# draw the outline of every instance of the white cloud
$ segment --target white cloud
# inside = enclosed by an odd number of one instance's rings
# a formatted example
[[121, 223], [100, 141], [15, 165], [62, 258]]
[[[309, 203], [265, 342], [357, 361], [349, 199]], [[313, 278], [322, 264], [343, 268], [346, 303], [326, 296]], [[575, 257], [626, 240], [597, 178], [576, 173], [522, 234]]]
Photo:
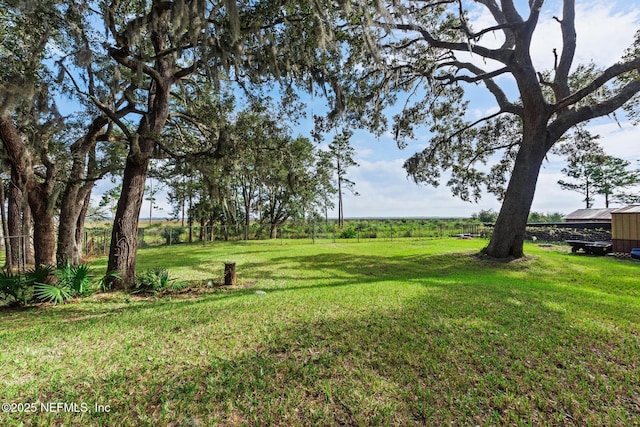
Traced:
[[[612, 65], [620, 60], [625, 51], [632, 43], [640, 22], [640, 10], [628, 7], [628, 3], [605, 1], [580, 2], [576, 6], [576, 30], [577, 38], [576, 45], [575, 64], [594, 62], [599, 65], [604, 66]], [[561, 5], [556, 1], [551, 7], [544, 9], [532, 41], [531, 53], [537, 70], [552, 70], [554, 62], [554, 56], [552, 51], [555, 47], [559, 56], [561, 54], [562, 40], [560, 25], [553, 16], [562, 17]]]
[[640, 129], [628, 122], [624, 122], [620, 124], [612, 120], [605, 120], [603, 119], [589, 128], [592, 133], [600, 136], [599, 142], [604, 148], [607, 154], [617, 157], [623, 158], [634, 163], [640, 159]]
[[402, 167], [404, 160], [399, 158], [387, 160], [369, 161], [358, 158], [361, 167], [349, 169], [349, 178], [355, 182], [355, 190], [361, 195], [355, 196], [347, 192], [344, 196], [344, 209], [346, 217], [467, 217], [482, 209], [499, 209], [499, 204], [489, 195], [478, 204], [465, 202], [453, 197], [449, 188], [442, 186], [435, 188], [428, 186], [418, 185], [408, 178], [406, 173]]

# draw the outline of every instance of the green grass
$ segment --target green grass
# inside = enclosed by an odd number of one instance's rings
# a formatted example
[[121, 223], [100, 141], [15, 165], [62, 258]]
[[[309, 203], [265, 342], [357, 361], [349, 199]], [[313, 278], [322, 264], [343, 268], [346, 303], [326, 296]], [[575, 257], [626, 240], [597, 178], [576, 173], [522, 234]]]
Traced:
[[[0, 311], [0, 400], [4, 403], [38, 403], [36, 413], [0, 413], [1, 425], [373, 425], [638, 425], [640, 421], [640, 292], [638, 263], [613, 258], [572, 255], [564, 248], [525, 247], [529, 258], [508, 263], [485, 261], [473, 256], [487, 241], [450, 239], [417, 241], [407, 240], [341, 243], [264, 242], [187, 245], [142, 250], [139, 254], [139, 269], [167, 267], [175, 280], [221, 281], [224, 261], [236, 261], [240, 286], [235, 289], [213, 289], [165, 298], [141, 298], [119, 294], [101, 294], [66, 305]], [[88, 407], [89, 412], [42, 413], [39, 403], [76, 403]], [[111, 412], [93, 412], [94, 404], [109, 405]]]

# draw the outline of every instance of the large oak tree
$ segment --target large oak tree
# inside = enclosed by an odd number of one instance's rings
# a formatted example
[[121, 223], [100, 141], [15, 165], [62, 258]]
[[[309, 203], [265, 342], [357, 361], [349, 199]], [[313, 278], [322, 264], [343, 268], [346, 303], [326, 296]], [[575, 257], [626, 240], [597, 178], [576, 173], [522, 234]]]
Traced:
[[[640, 90], [638, 40], [619, 62], [602, 68], [589, 64], [576, 64], [576, 0], [562, 0], [560, 15], [554, 18], [562, 34], [555, 45], [548, 48], [555, 61], [552, 70], [538, 69], [532, 57], [532, 41], [545, 5], [545, 0], [531, 0], [526, 4], [509, 0], [427, 0], [403, 2], [390, 1], [351, 7], [347, 22], [352, 37], [348, 42], [350, 58], [344, 63], [350, 70], [346, 93], [345, 106], [361, 114], [359, 118], [378, 130], [384, 127], [383, 107], [394, 102], [399, 93], [412, 94], [401, 112], [395, 117], [394, 130], [400, 143], [414, 137], [417, 129], [424, 124], [433, 136], [426, 149], [407, 160], [405, 167], [416, 182], [438, 185], [444, 172], [451, 174], [448, 183], [455, 194], [467, 199], [479, 198], [482, 185], [503, 198], [503, 204], [485, 253], [496, 258], [519, 257], [523, 255], [523, 236], [541, 166], [548, 152], [572, 127], [636, 103]], [[465, 88], [482, 85], [495, 102], [497, 109], [478, 120], [469, 118]], [[482, 26], [473, 25], [472, 18], [483, 14]], [[491, 168], [482, 165], [494, 162]]]
[[[58, 191], [56, 184], [58, 166], [52, 148], [61, 124], [61, 118], [56, 109], [51, 88], [51, 80], [43, 63], [48, 44], [61, 37], [61, 14], [65, 8], [59, 8], [55, 0], [43, 0], [31, 3], [8, 1], [0, 4], [0, 35], [2, 42], [0, 57], [2, 64], [0, 71], [0, 136], [11, 171], [11, 182], [9, 194], [9, 224], [8, 231], [13, 237], [23, 234], [17, 227], [19, 214], [21, 205], [24, 218], [33, 213], [34, 228], [35, 264], [52, 264], [55, 260], [55, 225], [53, 212]], [[16, 239], [12, 240], [12, 255], [16, 255], [20, 249], [15, 247]], [[25, 219], [27, 225], [31, 219]]]
[[[99, 105], [121, 130], [128, 142], [129, 149], [124, 170], [122, 190], [114, 220], [108, 266], [109, 272], [117, 272], [120, 276], [111, 276], [114, 287], [125, 287], [134, 280], [137, 243], [137, 226], [150, 159], [161, 152], [172, 153], [162, 135], [175, 107], [172, 90], [188, 79], [199, 81], [204, 79], [215, 86], [225, 80], [237, 81], [243, 89], [250, 92], [261, 86], [279, 82], [285, 89], [284, 102], [294, 98], [291, 88], [303, 81], [311, 83], [327, 73], [313, 65], [320, 49], [327, 58], [329, 35], [324, 33], [325, 23], [321, 22], [324, 13], [317, 3], [225, 0], [208, 2], [195, 0], [149, 0], [135, 3], [113, 0], [101, 4], [102, 18], [109, 32], [108, 51], [118, 70], [128, 70], [132, 87], [127, 98], [135, 103], [138, 119], [132, 127], [131, 120], [122, 120], [114, 115], [110, 106]], [[118, 71], [123, 78], [127, 73]], [[221, 133], [212, 137], [225, 136]]]

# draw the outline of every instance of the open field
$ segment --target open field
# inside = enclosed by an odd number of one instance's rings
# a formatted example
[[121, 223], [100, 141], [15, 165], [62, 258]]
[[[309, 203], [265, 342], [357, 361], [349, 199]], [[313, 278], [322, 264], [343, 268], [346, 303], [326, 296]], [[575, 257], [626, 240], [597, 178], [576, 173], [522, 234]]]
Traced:
[[[357, 243], [311, 243], [307, 241], [210, 243], [144, 249], [139, 252], [139, 270], [165, 266], [176, 279], [204, 282], [221, 280], [224, 261], [236, 261], [240, 285], [235, 289], [206, 288], [181, 295], [142, 298], [123, 294], [100, 294], [65, 305], [0, 311], [0, 402], [15, 405], [0, 415], [2, 425], [357, 425], [640, 425], [640, 263], [613, 258], [571, 255], [566, 247], [525, 246], [529, 257], [509, 263], [480, 260], [474, 255], [487, 241], [450, 239], [375, 241]], [[104, 271], [105, 259], [96, 260], [96, 270]]]
[[[424, 238], [438, 238], [449, 237], [460, 234], [487, 234], [491, 231], [478, 221], [468, 218], [411, 218], [407, 219], [397, 218], [387, 219], [346, 219], [342, 230], [337, 224], [337, 220], [289, 221], [277, 228], [277, 239], [304, 239], [308, 240], [321, 239], [329, 239], [333, 242], [374, 239], [387, 240], [410, 237], [419, 239]], [[190, 228], [177, 221], [154, 220], [151, 226], [146, 220], [139, 223], [138, 242], [141, 247], [172, 245], [189, 241], [194, 242], [224, 240], [238, 241], [245, 240], [245, 228], [243, 224], [205, 226], [195, 225]], [[94, 222], [86, 224], [84, 248], [86, 256], [97, 256], [106, 254], [109, 248], [112, 222]], [[269, 240], [270, 230], [268, 225], [253, 221], [247, 231], [248, 240]]]

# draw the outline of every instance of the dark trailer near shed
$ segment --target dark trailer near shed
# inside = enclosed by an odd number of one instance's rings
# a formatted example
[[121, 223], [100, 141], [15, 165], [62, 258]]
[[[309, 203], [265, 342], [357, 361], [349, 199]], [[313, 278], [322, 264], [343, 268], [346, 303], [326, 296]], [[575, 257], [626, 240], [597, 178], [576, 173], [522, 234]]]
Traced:
[[614, 253], [630, 253], [633, 248], [640, 248], [640, 205], [630, 205], [623, 208], [618, 209], [612, 212], [612, 240]]

